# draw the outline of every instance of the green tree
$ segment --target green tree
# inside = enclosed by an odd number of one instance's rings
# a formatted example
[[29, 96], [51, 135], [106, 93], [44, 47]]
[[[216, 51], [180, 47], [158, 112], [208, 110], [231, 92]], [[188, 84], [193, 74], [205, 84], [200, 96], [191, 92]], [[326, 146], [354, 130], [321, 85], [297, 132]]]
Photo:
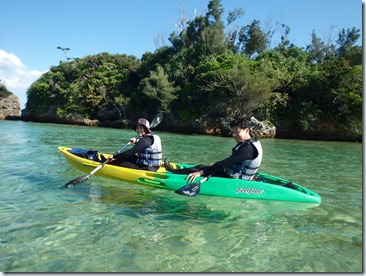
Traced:
[[288, 37], [288, 36], [290, 32], [290, 27], [284, 24], [281, 25], [281, 30], [283, 30], [283, 32], [281, 36], [280, 42], [276, 48], [280, 50], [286, 49], [286, 48], [290, 47], [294, 47], [294, 45], [291, 45], [289, 40]]
[[[341, 129], [361, 135], [362, 125], [362, 66], [351, 66], [343, 59], [331, 59], [316, 72], [312, 72], [309, 79], [309, 86], [303, 88], [308, 93], [301, 93], [296, 105], [301, 107], [296, 110], [302, 113], [300, 120], [303, 130], [324, 128], [331, 129]], [[300, 111], [306, 102], [308, 106], [312, 106], [310, 113], [308, 107], [306, 111]]]
[[309, 54], [309, 57], [311, 62], [322, 63], [327, 55], [328, 55], [328, 51], [327, 50], [324, 42], [318, 37], [317, 36], [315, 32], [313, 31], [311, 35], [312, 37], [312, 39], [311, 44], [306, 46], [306, 52], [310, 53]]
[[170, 111], [170, 104], [176, 97], [174, 94], [175, 90], [172, 83], [169, 82], [168, 77], [165, 73], [162, 67], [158, 66], [155, 70], [150, 72], [150, 76], [147, 78], [145, 78], [140, 82], [139, 89], [143, 94], [143, 96], [136, 100], [142, 103], [144, 109], [152, 112], [161, 111]]
[[271, 50], [267, 51], [258, 56], [254, 65], [257, 71], [265, 74], [270, 80], [276, 80], [277, 86], [272, 90], [272, 94], [270, 99], [262, 104], [257, 110], [263, 119], [269, 120], [277, 124], [280, 120], [288, 118], [287, 114], [293, 107], [291, 104], [294, 99], [298, 96], [296, 92], [309, 82], [307, 78], [309, 72], [312, 70], [312, 66], [309, 62], [309, 55], [301, 49], [296, 47], [288, 47], [290, 48]]
[[0, 97], [7, 97], [11, 95], [13, 94], [7, 89], [7, 88], [4, 82], [0, 79]]
[[206, 27], [203, 31], [202, 36], [202, 43], [204, 46], [205, 51], [205, 55], [220, 54], [224, 53], [227, 49], [226, 40], [224, 32], [224, 25], [222, 21], [222, 15], [224, 10], [219, 0], [211, 0], [208, 5], [208, 11], [206, 14]]
[[[70, 62], [61, 62], [59, 66], [53, 66], [50, 71], [45, 74], [30, 86], [27, 92], [28, 96], [28, 100], [26, 106], [27, 111], [35, 113], [45, 113], [52, 115], [62, 116], [68, 114], [77, 114], [84, 118], [98, 118], [99, 111], [104, 109], [117, 108], [125, 109], [117, 104], [123, 102], [128, 102], [128, 98], [121, 91], [124, 87], [128, 87], [131, 82], [130, 77], [130, 72], [134, 72], [138, 67], [139, 63], [135, 57], [123, 55], [110, 55], [106, 53], [102, 53], [94, 56], [88, 56], [82, 59], [75, 59]], [[117, 113], [122, 114], [119, 109]]]
[[184, 104], [189, 113], [199, 117], [207, 113], [211, 118], [228, 117], [234, 117], [243, 114], [249, 113], [258, 107], [260, 103], [268, 98], [273, 88], [273, 82], [263, 74], [254, 70], [251, 66], [251, 62], [243, 56], [232, 54], [225, 54], [205, 59], [196, 69], [196, 76], [194, 81], [189, 87], [190, 93], [188, 97], [184, 93], [179, 95], [178, 102]]
[[349, 61], [351, 65], [361, 65], [362, 63], [362, 47], [355, 44], [359, 38], [360, 36], [360, 30], [355, 28], [351, 28], [353, 29], [346, 29], [348, 30], [343, 29], [339, 32], [337, 41], [336, 42], [338, 45], [337, 51], [336, 53], [338, 57], [342, 57]]
[[239, 49], [239, 52], [245, 54], [250, 60], [255, 54], [259, 54], [267, 49], [268, 42], [268, 38], [266, 33], [261, 30], [260, 25], [260, 20], [254, 20], [251, 24], [241, 28], [238, 35], [239, 35], [237, 48]]

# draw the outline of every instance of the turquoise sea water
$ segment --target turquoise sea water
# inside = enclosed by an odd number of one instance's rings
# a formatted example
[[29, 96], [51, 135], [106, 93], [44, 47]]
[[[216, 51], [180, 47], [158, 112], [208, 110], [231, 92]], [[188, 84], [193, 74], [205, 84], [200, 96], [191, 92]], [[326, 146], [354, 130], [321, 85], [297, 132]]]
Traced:
[[[29, 123], [17, 121], [0, 121], [0, 271], [7, 272], [363, 272], [362, 211], [363, 193], [362, 176], [362, 143], [325, 142], [273, 139], [263, 139], [264, 157], [260, 171], [276, 175], [297, 182], [321, 195], [323, 202], [319, 205], [291, 202], [232, 199], [199, 195], [193, 198], [178, 195], [171, 191], [161, 190], [93, 176], [86, 183], [71, 189], [60, 189], [67, 181], [85, 174], [70, 166], [57, 150], [58, 146], [76, 147], [113, 153], [135, 135], [135, 131], [51, 124]], [[181, 135], [164, 132], [158, 132], [162, 139], [165, 157], [169, 157], [172, 162], [210, 163], [226, 157], [235, 143], [232, 138], [215, 137], [199, 135]]]

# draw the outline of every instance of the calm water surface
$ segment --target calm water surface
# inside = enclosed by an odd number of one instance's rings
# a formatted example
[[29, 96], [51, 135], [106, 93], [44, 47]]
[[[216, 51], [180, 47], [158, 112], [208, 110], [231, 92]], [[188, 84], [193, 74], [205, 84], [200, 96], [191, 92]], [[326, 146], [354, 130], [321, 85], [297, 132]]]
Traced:
[[[57, 151], [58, 146], [76, 147], [113, 153], [136, 134], [131, 130], [124, 130], [10, 121], [0, 121], [0, 253], [0, 271], [9, 272], [362, 272], [362, 211], [362, 143], [323, 142], [273, 139], [263, 139], [264, 157], [260, 171], [290, 179], [320, 194], [323, 198], [320, 205], [290, 202], [220, 198], [201, 195], [191, 198], [180, 196], [171, 191], [159, 190], [94, 176], [85, 183], [72, 189], [59, 189], [68, 181], [84, 174], [70, 166]], [[198, 135], [180, 135], [164, 132], [159, 132], [163, 142], [164, 155], [174, 162], [207, 163], [219, 160], [228, 155], [235, 143], [232, 138], [214, 137]]]

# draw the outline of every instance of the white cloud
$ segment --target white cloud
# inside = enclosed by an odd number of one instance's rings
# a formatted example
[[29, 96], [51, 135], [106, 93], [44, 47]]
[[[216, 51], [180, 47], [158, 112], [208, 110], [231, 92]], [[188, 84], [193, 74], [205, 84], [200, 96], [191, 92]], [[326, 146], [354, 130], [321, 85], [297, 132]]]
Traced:
[[41, 76], [44, 72], [36, 70], [32, 70], [23, 64], [19, 57], [13, 54], [0, 49], [0, 79], [6, 86], [8, 90], [12, 92], [19, 97], [22, 108], [26, 102], [26, 96], [25, 92], [28, 87]]

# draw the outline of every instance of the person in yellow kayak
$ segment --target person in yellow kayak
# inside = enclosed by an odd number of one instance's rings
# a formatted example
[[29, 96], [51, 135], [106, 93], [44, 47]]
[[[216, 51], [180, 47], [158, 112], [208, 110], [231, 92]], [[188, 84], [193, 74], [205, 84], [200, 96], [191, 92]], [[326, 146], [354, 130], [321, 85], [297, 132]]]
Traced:
[[[108, 157], [109, 164], [130, 168], [137, 169], [156, 171], [162, 163], [162, 148], [161, 141], [160, 137], [152, 132], [150, 128], [150, 124], [148, 120], [144, 118], [138, 118], [137, 123], [136, 130], [137, 136], [130, 139], [130, 143], [134, 144], [133, 147], [125, 151], [112, 155]], [[103, 155], [101, 157], [101, 161], [107, 161]]]
[[190, 168], [176, 169], [172, 167], [167, 158], [164, 161], [164, 165], [167, 171], [177, 174], [188, 174], [187, 178], [188, 182], [193, 182], [197, 177], [202, 176], [206, 177], [212, 175], [218, 177], [227, 177], [251, 180], [259, 167], [263, 156], [263, 150], [260, 141], [251, 137], [250, 132], [249, 121], [245, 118], [241, 118], [235, 120], [230, 123], [231, 132], [233, 137], [237, 143], [233, 149], [231, 155], [227, 158], [209, 165], [200, 165]]

